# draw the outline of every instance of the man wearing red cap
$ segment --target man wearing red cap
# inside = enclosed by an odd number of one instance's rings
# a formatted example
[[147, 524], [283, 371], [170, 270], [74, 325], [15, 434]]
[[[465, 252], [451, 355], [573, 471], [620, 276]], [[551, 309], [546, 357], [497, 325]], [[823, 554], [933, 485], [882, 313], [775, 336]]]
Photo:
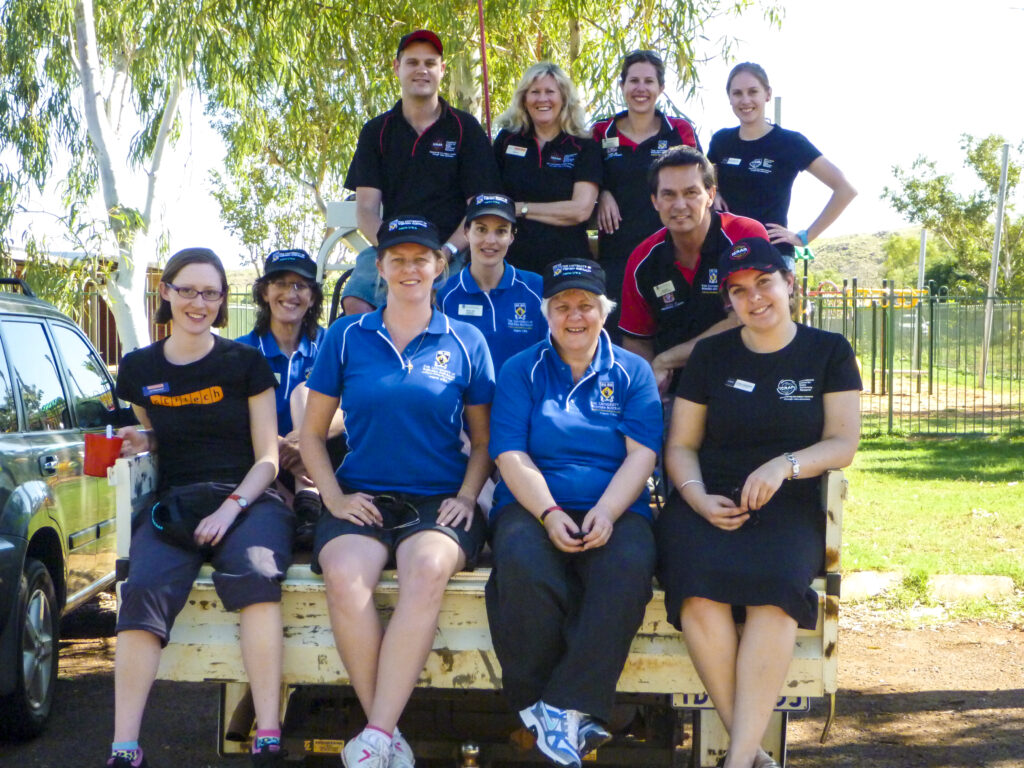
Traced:
[[[468, 113], [452, 108], [439, 95], [439, 84], [445, 70], [442, 42], [433, 31], [420, 29], [401, 37], [392, 67], [401, 87], [401, 98], [392, 109], [364, 124], [344, 185], [356, 192], [357, 220], [360, 231], [374, 246], [381, 220], [412, 213], [433, 222], [446, 240], [443, 246], [449, 258], [467, 245], [461, 224], [469, 198], [502, 187], [491, 146], [478, 121]], [[355, 270], [344, 288], [343, 303], [346, 315], [369, 311], [383, 303], [383, 295], [378, 291], [374, 249], [367, 249], [357, 257]]]

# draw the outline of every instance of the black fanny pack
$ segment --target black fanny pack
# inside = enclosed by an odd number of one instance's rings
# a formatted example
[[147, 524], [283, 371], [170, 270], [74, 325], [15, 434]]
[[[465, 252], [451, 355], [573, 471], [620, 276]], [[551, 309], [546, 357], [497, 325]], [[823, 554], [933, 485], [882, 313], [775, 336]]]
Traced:
[[[194, 539], [194, 533], [199, 523], [206, 517], [215, 512], [234, 491], [236, 486], [227, 483], [209, 482], [202, 482], [187, 485], [171, 487], [151, 508], [151, 517], [154, 527], [161, 538], [169, 543], [188, 550], [207, 551], [213, 550], [209, 545], [200, 546]], [[244, 515], [243, 510], [232, 525], [232, 529]]]

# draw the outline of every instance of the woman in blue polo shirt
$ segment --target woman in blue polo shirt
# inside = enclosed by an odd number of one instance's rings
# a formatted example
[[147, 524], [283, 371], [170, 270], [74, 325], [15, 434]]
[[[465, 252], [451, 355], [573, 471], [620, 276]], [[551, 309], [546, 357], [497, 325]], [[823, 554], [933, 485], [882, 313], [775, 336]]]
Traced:
[[505, 193], [516, 202], [516, 214], [520, 221], [515, 240], [509, 250], [508, 261], [516, 267], [540, 273], [545, 265], [559, 258], [589, 256], [586, 223], [593, 213], [602, 174], [600, 152], [586, 129], [583, 110], [574, 85], [563, 70], [552, 62], [541, 62], [530, 67], [519, 82], [510, 108], [497, 119], [502, 128], [494, 142], [494, 150]]
[[539, 274], [517, 269], [505, 262], [505, 256], [514, 239], [515, 204], [509, 197], [499, 194], [481, 194], [470, 200], [465, 219], [465, 227], [470, 249], [470, 264], [451, 277], [438, 293], [437, 304], [445, 314], [466, 321], [480, 329], [487, 341], [496, 375], [509, 357], [543, 339], [547, 332], [547, 323], [540, 311], [542, 279]]
[[[318, 486], [325, 509], [314, 537], [313, 567], [323, 573], [336, 645], [367, 718], [367, 728], [346, 743], [341, 757], [348, 768], [402, 768], [413, 765], [412, 753], [396, 726], [431, 649], [442, 595], [450, 575], [474, 563], [485, 538], [485, 524], [476, 506], [477, 497], [493, 466], [487, 454], [490, 404], [494, 388], [493, 368], [484, 338], [476, 328], [432, 309], [432, 285], [446, 265], [436, 227], [418, 216], [403, 216], [383, 222], [379, 234], [378, 270], [387, 287], [386, 306], [368, 314], [342, 317], [330, 327], [308, 383], [309, 394], [300, 439], [303, 461]], [[397, 607], [384, 633], [374, 603], [372, 594], [383, 568], [396, 562], [400, 586]], [[335, 474], [325, 449], [328, 429], [339, 402], [344, 410], [350, 450]], [[464, 422], [471, 442], [468, 456], [462, 451], [461, 434]]]
[[[686, 145], [700, 149], [693, 126], [687, 118], [666, 116], [655, 105], [665, 86], [665, 64], [655, 51], [635, 50], [625, 55], [621, 69], [619, 86], [627, 109], [611, 117], [595, 122], [592, 129], [593, 139], [600, 144], [603, 162], [603, 177], [598, 206], [598, 250], [600, 262], [606, 271], [608, 295], [620, 302], [626, 263], [633, 250], [645, 239], [664, 226], [652, 204], [646, 174], [653, 161], [675, 146]], [[613, 339], [619, 339], [618, 312], [612, 312], [607, 328]]]
[[642, 358], [611, 344], [602, 326], [613, 303], [604, 296], [604, 272], [597, 263], [586, 259], [566, 259], [547, 266], [544, 276], [544, 310], [550, 326], [550, 337], [510, 359], [502, 370], [493, 406], [490, 450], [501, 472], [490, 520], [494, 565], [486, 591], [493, 644], [502, 667], [504, 691], [526, 726], [536, 734], [538, 748], [555, 763], [579, 767], [581, 757], [611, 737], [605, 728], [613, 703], [616, 685], [650, 597], [655, 551], [646, 485], [661, 447], [662, 421], [660, 401], [651, 369]]
[[[253, 331], [235, 340], [260, 350], [277, 378], [276, 399], [280, 469], [279, 479], [295, 495], [293, 506], [300, 529], [309, 528], [318, 518], [321, 506], [318, 492], [306, 480], [306, 473], [299, 454], [296, 416], [300, 422], [305, 402], [304, 383], [312, 368], [325, 332], [319, 324], [324, 297], [320, 284], [316, 282], [317, 265], [304, 249], [274, 250], [266, 258], [264, 273], [252, 286], [252, 296], [257, 309]], [[344, 450], [335, 448], [335, 463], [339, 462]], [[340, 433], [342, 425], [339, 415], [333, 432]]]

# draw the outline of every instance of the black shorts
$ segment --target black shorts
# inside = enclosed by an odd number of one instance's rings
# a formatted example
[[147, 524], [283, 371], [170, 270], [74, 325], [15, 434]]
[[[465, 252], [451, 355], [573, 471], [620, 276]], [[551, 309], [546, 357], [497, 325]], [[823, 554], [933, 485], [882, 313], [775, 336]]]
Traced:
[[[401, 528], [390, 530], [368, 525], [359, 525], [348, 520], [339, 519], [330, 513], [325, 506], [317, 523], [313, 545], [311, 568], [315, 573], [322, 573], [319, 563], [319, 553], [329, 541], [341, 535], [356, 534], [376, 539], [388, 547], [390, 554], [386, 568], [396, 567], [395, 553], [399, 544], [416, 533], [432, 530], [441, 532], [454, 540], [466, 556], [465, 570], [473, 570], [486, 539], [486, 525], [483, 514], [477, 505], [469, 531], [462, 523], [457, 527], [437, 524], [439, 506], [445, 499], [451, 498], [456, 494], [428, 495], [411, 495], [398, 492], [366, 492], [375, 496], [386, 495], [395, 497], [415, 507], [419, 517], [418, 522]], [[352, 489], [342, 489], [346, 494], [356, 492]]]

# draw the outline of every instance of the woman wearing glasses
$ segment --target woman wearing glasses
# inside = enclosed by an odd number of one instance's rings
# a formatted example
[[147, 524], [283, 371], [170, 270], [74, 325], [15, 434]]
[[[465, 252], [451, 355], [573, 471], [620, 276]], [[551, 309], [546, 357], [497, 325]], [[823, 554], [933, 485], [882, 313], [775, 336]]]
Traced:
[[142, 428], [122, 428], [123, 453], [156, 452], [160, 463], [158, 492], [163, 500], [172, 488], [217, 482], [220, 504], [196, 524], [190, 547], [168, 541], [147, 516], [133, 530], [130, 553], [133, 566], [121, 593], [115, 673], [115, 729], [109, 767], [134, 768], [148, 765], [138, 742], [143, 712], [173, 621], [184, 605], [201, 564], [208, 559], [214, 565], [214, 584], [225, 610], [239, 611], [241, 653], [254, 698], [257, 726], [252, 758], [254, 766], [284, 766], [280, 745], [279, 704], [282, 659], [281, 582], [289, 565], [294, 525], [292, 512], [268, 489], [278, 469], [274, 396], [275, 378], [266, 361], [255, 349], [214, 335], [212, 328], [227, 325], [227, 278], [219, 258], [209, 249], [191, 248], [176, 253], [168, 262], [159, 285], [160, 303], [155, 322], [171, 322], [170, 336], [123, 357], [117, 381], [117, 396], [132, 403]]
[[[475, 502], [492, 466], [487, 454], [490, 403], [494, 389], [493, 367], [482, 332], [432, 308], [433, 284], [446, 267], [436, 226], [417, 216], [403, 216], [383, 222], [378, 234], [377, 270], [387, 286], [387, 304], [371, 313], [341, 317], [329, 330], [307, 385], [310, 391], [299, 441], [304, 463], [319, 488], [326, 511], [318, 523], [313, 548], [313, 567], [323, 573], [335, 643], [367, 719], [367, 728], [346, 743], [341, 757], [348, 768], [403, 768], [414, 765], [411, 750], [396, 726], [432, 647], [441, 600], [449, 578], [460, 569], [472, 566], [485, 539], [485, 526]], [[397, 606], [384, 632], [374, 604], [373, 592], [383, 569], [396, 564], [400, 589]], [[332, 417], [339, 405], [344, 409], [350, 451], [335, 473], [328, 458], [325, 441]], [[464, 421], [469, 435], [470, 451], [463, 454], [461, 436]]]
[[[656, 108], [656, 101], [665, 89], [665, 64], [655, 51], [635, 50], [625, 55], [620, 74], [619, 86], [626, 109], [610, 118], [597, 121], [592, 128], [592, 136], [601, 146], [603, 162], [603, 181], [598, 203], [599, 257], [608, 277], [608, 295], [617, 301], [621, 300], [621, 290], [627, 260], [634, 249], [645, 239], [663, 226], [658, 214], [652, 207], [646, 172], [653, 161], [675, 146], [686, 145], [700, 149], [693, 126], [687, 118], [666, 116]], [[614, 339], [618, 339], [618, 312], [612, 311], [607, 329]]]
[[[300, 537], [310, 536], [321, 509], [320, 497], [303, 467], [298, 445], [298, 429], [304, 412], [306, 391], [304, 383], [313, 366], [325, 333], [319, 322], [324, 298], [320, 284], [316, 282], [317, 265], [305, 250], [299, 249], [275, 250], [267, 257], [263, 276], [252, 285], [252, 296], [257, 309], [254, 330], [236, 340], [258, 349], [267, 359], [278, 381], [276, 396], [278, 443], [281, 470], [279, 478], [287, 489], [295, 494], [292, 506], [296, 513]], [[333, 462], [339, 464], [344, 454], [343, 423], [339, 413], [332, 428], [331, 454]]]

